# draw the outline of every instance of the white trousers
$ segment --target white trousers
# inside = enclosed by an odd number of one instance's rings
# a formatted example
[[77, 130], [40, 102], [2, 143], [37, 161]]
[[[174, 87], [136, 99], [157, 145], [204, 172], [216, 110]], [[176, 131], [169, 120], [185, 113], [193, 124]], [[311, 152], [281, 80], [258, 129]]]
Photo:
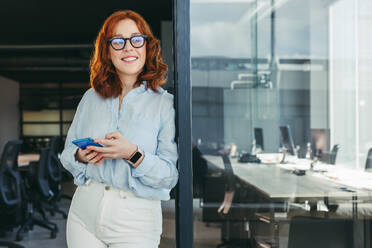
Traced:
[[130, 191], [121, 190], [96, 182], [92, 181], [86, 185], [78, 187], [73, 197], [68, 217], [66, 230], [67, 244], [69, 248], [82, 248], [86, 247], [93, 248], [155, 248], [159, 246], [162, 229], [162, 216], [160, 200], [150, 200], [137, 197]]

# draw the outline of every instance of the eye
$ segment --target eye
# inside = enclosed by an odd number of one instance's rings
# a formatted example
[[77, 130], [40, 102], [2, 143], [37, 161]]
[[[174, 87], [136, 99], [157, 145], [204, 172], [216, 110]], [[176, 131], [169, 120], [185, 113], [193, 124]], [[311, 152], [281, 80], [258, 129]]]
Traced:
[[120, 38], [116, 38], [112, 40], [112, 44], [115, 45], [123, 45], [124, 44], [124, 40]]
[[111, 40], [111, 44], [113, 47], [113, 48], [117, 49], [121, 49], [123, 46], [124, 48], [125, 40], [121, 38], [115, 38]]
[[135, 36], [131, 38], [132, 43], [138, 45], [139, 45], [143, 44], [144, 40], [145, 39], [141, 36]]

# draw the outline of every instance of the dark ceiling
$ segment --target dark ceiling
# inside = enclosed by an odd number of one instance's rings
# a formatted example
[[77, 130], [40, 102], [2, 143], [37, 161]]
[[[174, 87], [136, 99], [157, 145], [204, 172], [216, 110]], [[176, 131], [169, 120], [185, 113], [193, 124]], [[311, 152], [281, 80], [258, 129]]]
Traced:
[[67, 82], [89, 82], [88, 66], [94, 40], [105, 19], [116, 10], [130, 9], [139, 13], [147, 20], [156, 36], [160, 36], [161, 20], [172, 20], [172, 0], [153, 1], [149, 0], [118, 1], [112, 0], [101, 1], [97, 0], [73, 1], [69, 0], [59, 1], [35, 0], [31, 1], [27, 0], [12, 1], [8, 0], [0, 0], [0, 75], [13, 79], [22, 83]]

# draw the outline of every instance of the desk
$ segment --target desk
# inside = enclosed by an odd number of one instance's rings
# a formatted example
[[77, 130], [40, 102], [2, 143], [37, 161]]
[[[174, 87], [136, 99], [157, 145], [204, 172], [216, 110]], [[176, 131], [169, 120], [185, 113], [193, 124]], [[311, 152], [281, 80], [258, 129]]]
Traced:
[[21, 167], [29, 165], [30, 162], [36, 162], [40, 160], [40, 154], [20, 154], [18, 157], [18, 166]]
[[[231, 164], [235, 175], [240, 179], [254, 188], [265, 196], [272, 199], [313, 198], [336, 197], [351, 197], [355, 195], [367, 197], [372, 199], [372, 191], [364, 189], [349, 188], [356, 192], [348, 192], [340, 189], [343, 185], [338, 182], [333, 182], [317, 176], [317, 172], [312, 172], [308, 171], [306, 175], [302, 176], [295, 176], [290, 170], [286, 170], [275, 164], [239, 163], [236, 158], [231, 159]], [[204, 155], [203, 157], [207, 160], [208, 164], [216, 167], [220, 169], [224, 169], [224, 165], [220, 156]]]
[[[346, 182], [339, 180], [331, 180], [319, 172], [307, 171], [306, 175], [300, 176], [294, 175], [290, 169], [286, 169], [282, 166], [278, 164], [239, 163], [236, 158], [231, 159], [231, 165], [235, 176], [267, 198], [272, 202], [284, 202], [287, 207], [294, 202], [310, 202], [314, 201], [316, 204], [319, 200], [323, 200], [327, 203], [330, 198], [343, 202], [348, 202], [351, 206], [349, 213], [354, 220], [354, 237], [361, 237], [363, 230], [360, 230], [360, 223], [357, 222], [358, 212], [357, 206], [363, 201], [371, 202], [372, 198], [372, 190], [348, 186], [347, 189], [354, 192], [349, 192], [342, 189]], [[209, 166], [224, 170], [224, 166], [221, 156], [204, 155], [203, 158], [207, 161]], [[273, 208], [269, 218], [276, 224], [276, 214]], [[278, 239], [278, 228], [276, 228], [275, 239]], [[331, 170], [331, 174], [337, 171], [336, 166], [332, 172]], [[369, 174], [362, 174], [368, 179]], [[283, 211], [289, 212], [289, 207]], [[325, 217], [329, 217], [327, 211]], [[358, 238], [354, 241], [356, 242], [361, 239]]]

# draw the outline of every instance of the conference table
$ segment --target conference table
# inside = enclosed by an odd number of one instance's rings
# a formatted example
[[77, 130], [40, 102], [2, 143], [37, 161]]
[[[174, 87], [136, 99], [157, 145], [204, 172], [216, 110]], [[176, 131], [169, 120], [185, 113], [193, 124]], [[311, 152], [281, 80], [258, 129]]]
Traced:
[[[305, 175], [297, 175], [293, 173], [296, 166], [292, 165], [287, 166], [274, 163], [269, 164], [263, 163], [240, 163], [236, 157], [230, 159], [234, 175], [242, 181], [250, 185], [263, 195], [270, 199], [286, 200], [295, 199], [323, 199], [324, 197], [335, 198], [354, 197], [352, 196], [364, 197], [372, 200], [372, 190], [368, 189], [349, 186], [336, 178], [328, 177], [324, 174], [325, 170], [319, 171], [315, 171], [307, 170]], [[202, 155], [209, 165], [224, 170], [224, 164], [221, 156], [209, 155]], [[366, 175], [368, 175], [372, 184], [372, 172]]]
[[[237, 158], [230, 158], [231, 165], [234, 176], [264, 197], [270, 202], [283, 204], [284, 207], [280, 210], [273, 208], [269, 216], [270, 220], [275, 222], [281, 218], [286, 219], [289, 213], [293, 210], [301, 209], [302, 213], [316, 210], [319, 213], [324, 213], [324, 217], [329, 218], [329, 202], [336, 204], [338, 208], [334, 215], [343, 218], [350, 218], [354, 219], [354, 233], [355, 237], [361, 237], [363, 232], [357, 219], [360, 212], [358, 209], [364, 211], [364, 218], [372, 218], [372, 173], [364, 172], [355, 172], [332, 165], [323, 164], [319, 163], [315, 169], [310, 169], [310, 161], [308, 161], [308, 168], [304, 169], [304, 160], [292, 160], [292, 163], [282, 164], [278, 162], [270, 163], [240, 163]], [[203, 155], [209, 166], [222, 171], [226, 170], [221, 156], [211, 155]], [[304, 175], [297, 175], [293, 172], [300, 169], [306, 172]], [[296, 161], [300, 164], [296, 167]], [[274, 236], [280, 236], [277, 232]]]

